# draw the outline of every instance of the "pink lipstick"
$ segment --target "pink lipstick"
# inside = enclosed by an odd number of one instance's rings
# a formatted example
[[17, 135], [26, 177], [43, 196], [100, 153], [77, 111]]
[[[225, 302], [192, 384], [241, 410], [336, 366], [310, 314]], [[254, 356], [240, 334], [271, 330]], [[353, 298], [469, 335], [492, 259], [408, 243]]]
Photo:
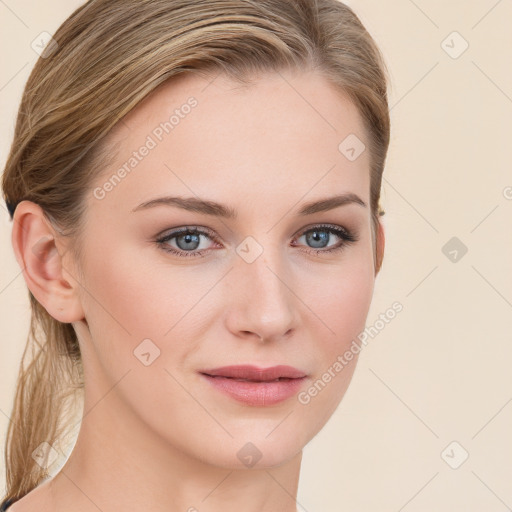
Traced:
[[282, 365], [266, 368], [261, 368], [250, 365], [238, 365], [236, 366], [227, 366], [200, 371], [200, 373], [213, 387], [239, 401], [252, 406], [263, 406], [272, 405], [284, 401], [297, 393], [302, 386], [307, 376], [304, 372], [290, 366]]

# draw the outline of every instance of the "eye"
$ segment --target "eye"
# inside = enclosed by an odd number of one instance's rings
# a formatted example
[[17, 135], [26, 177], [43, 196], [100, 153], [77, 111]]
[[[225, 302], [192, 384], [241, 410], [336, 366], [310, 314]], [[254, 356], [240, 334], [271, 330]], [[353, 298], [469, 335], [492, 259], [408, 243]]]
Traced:
[[[317, 225], [305, 231], [300, 235], [299, 240], [304, 237], [306, 244], [310, 244], [310, 250], [307, 252], [315, 252], [316, 254], [336, 252], [344, 249], [348, 245], [357, 242], [358, 238], [355, 234], [343, 227], [334, 225]], [[338, 244], [331, 246], [327, 245], [333, 237], [333, 235], [341, 240]]]
[[[205, 237], [215, 241], [215, 237], [207, 230], [199, 229], [196, 227], [187, 227], [175, 230], [156, 240], [157, 244], [165, 251], [181, 257], [199, 257], [203, 256], [207, 249], [197, 250], [201, 244], [201, 237]], [[177, 247], [174, 247], [168, 243], [174, 239]]]
[[[184, 227], [168, 233], [163, 236], [156, 239], [156, 244], [165, 251], [176, 255], [180, 257], [203, 257], [210, 249], [207, 244], [201, 248], [201, 237], [217, 242], [217, 238], [212, 231], [194, 226], [195, 227]], [[322, 254], [340, 251], [350, 244], [358, 241], [358, 237], [353, 233], [342, 226], [332, 225], [316, 225], [302, 232], [298, 239], [304, 238], [306, 243], [310, 245], [308, 252], [314, 252], [317, 254]], [[336, 245], [332, 246], [327, 245], [333, 237], [341, 239]], [[172, 241], [175, 245], [171, 244]]]

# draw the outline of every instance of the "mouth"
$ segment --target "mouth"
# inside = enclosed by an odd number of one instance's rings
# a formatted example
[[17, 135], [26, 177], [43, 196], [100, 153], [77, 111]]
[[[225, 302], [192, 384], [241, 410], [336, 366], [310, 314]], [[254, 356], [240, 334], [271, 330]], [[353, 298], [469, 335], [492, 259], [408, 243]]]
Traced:
[[279, 365], [266, 368], [262, 368], [251, 365], [234, 365], [232, 366], [227, 366], [206, 370], [199, 372], [211, 377], [223, 377], [241, 381], [262, 382], [274, 382], [284, 380], [296, 379], [306, 377], [305, 373], [298, 369], [287, 365]]
[[264, 369], [248, 365], [223, 367], [211, 370], [206, 370], [199, 372], [203, 377], [213, 388], [238, 401], [251, 406], [269, 406], [289, 399], [299, 391], [307, 377], [305, 373], [293, 367], [282, 365]]
[[273, 380], [253, 379], [247, 379], [237, 378], [219, 375], [212, 375], [205, 373], [202, 374], [213, 378], [224, 378], [240, 382], [245, 382], [262, 383], [271, 382], [288, 381], [293, 380], [295, 379], [285, 377], [281, 377]]

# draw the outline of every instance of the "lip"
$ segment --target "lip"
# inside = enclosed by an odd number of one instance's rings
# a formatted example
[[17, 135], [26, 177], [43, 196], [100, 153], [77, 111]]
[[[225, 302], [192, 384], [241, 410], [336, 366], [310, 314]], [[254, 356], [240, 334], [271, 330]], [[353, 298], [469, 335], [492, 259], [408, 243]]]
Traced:
[[252, 365], [235, 365], [231, 366], [225, 366], [207, 370], [202, 370], [201, 373], [213, 376], [219, 376], [242, 379], [261, 381], [271, 381], [280, 378], [301, 378], [306, 376], [306, 374], [298, 369], [287, 365], [279, 365], [271, 367], [262, 368]]
[[239, 365], [237, 366], [227, 366], [200, 371], [201, 376], [211, 384], [214, 388], [243, 403], [253, 406], [266, 406], [279, 403], [289, 398], [297, 393], [308, 375], [296, 368], [286, 365], [279, 365], [266, 368], [262, 368], [251, 365]]

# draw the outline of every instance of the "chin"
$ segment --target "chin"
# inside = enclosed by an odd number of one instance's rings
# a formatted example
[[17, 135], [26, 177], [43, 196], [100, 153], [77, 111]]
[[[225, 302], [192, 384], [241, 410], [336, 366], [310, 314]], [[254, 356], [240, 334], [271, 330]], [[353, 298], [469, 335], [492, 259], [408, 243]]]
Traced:
[[220, 440], [216, 440], [201, 453], [201, 460], [211, 465], [230, 470], [257, 469], [269, 469], [281, 466], [301, 454], [303, 447], [299, 439], [292, 439], [288, 436], [280, 437], [273, 433], [267, 437], [268, 431], [257, 435], [252, 434], [245, 436], [232, 438]]

